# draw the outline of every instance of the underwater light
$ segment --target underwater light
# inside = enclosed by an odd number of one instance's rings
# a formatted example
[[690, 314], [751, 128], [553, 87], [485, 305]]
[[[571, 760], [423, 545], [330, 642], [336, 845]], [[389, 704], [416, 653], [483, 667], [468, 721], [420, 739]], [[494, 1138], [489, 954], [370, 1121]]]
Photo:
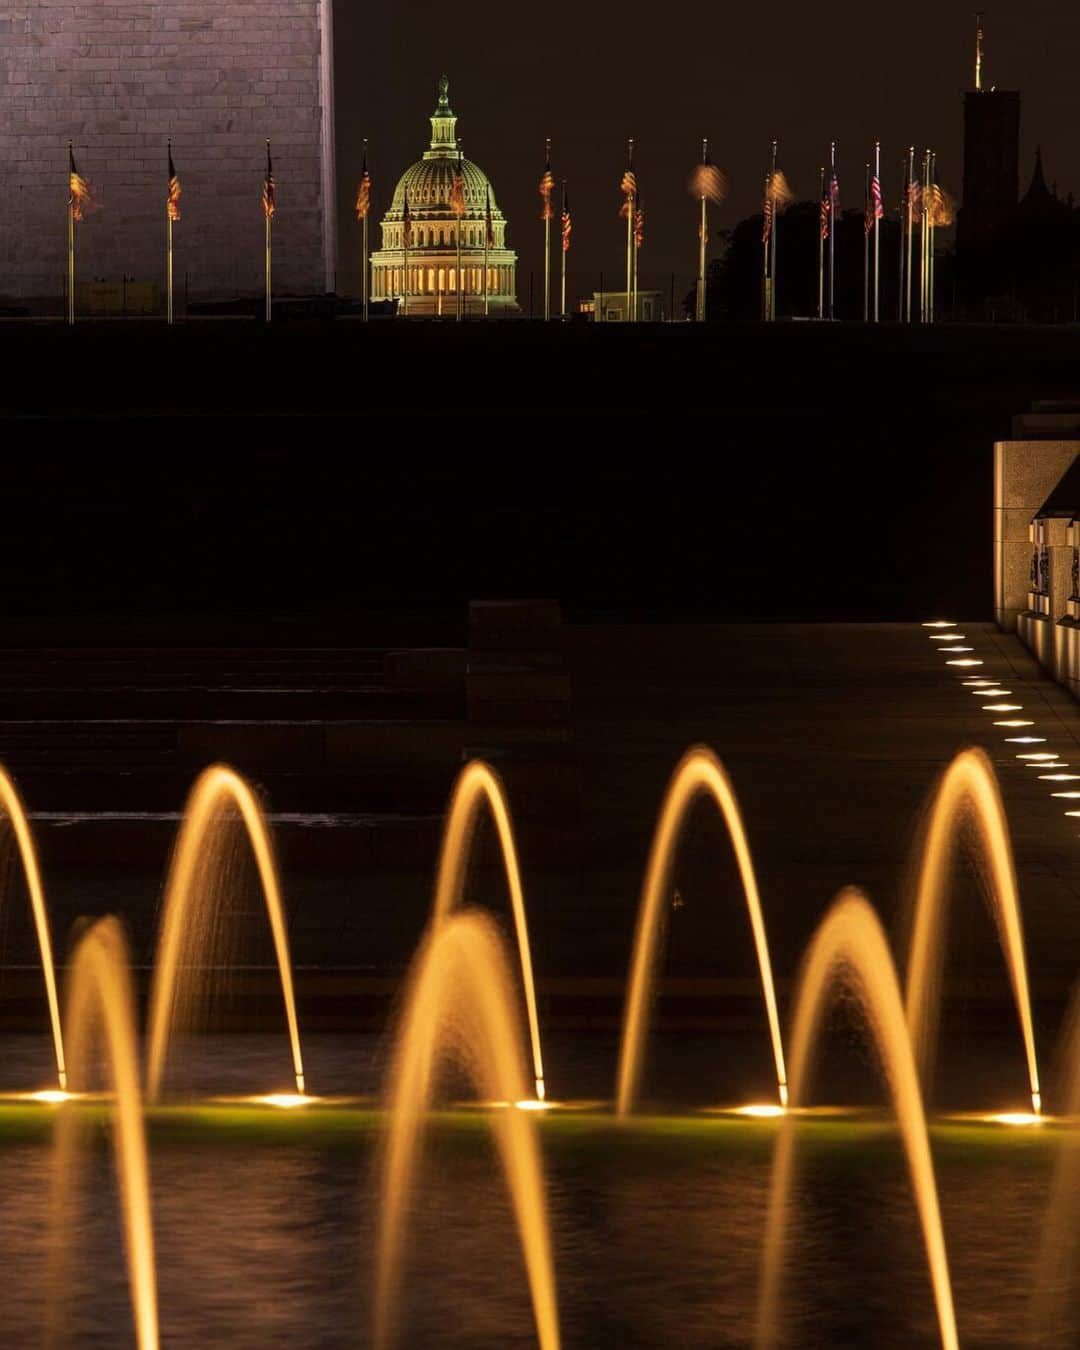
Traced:
[[786, 1113], [786, 1107], [775, 1103], [754, 1103], [734, 1108], [732, 1114], [750, 1118], [761, 1118], [765, 1119], [783, 1117]]

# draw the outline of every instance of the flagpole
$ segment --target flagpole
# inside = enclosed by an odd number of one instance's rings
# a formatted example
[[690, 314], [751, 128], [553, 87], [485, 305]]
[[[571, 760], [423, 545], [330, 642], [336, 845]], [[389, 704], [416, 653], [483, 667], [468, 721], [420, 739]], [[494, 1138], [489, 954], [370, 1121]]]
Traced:
[[[876, 325], [880, 320], [880, 228], [881, 212], [875, 199], [874, 208], [874, 269], [873, 292], [873, 321]], [[880, 170], [880, 141], [876, 141], [875, 146], [875, 177], [878, 181], [879, 195], [881, 191]]]
[[[700, 199], [698, 286], [696, 312], [696, 322], [704, 322], [706, 307], [705, 280], [707, 228], [707, 210], [706, 197], [703, 192]], [[702, 137], [702, 166], [708, 164], [708, 137]]]
[[[933, 324], [935, 320], [935, 269], [936, 265], [935, 254], [936, 219], [933, 213], [929, 216], [928, 233], [929, 244], [928, 261], [928, 285], [927, 306], [928, 322]], [[936, 152], [930, 151], [930, 178], [935, 185], [933, 212], [937, 210], [938, 194], [936, 184]]]
[[489, 268], [488, 263], [491, 228], [490, 193], [491, 188], [487, 187], [485, 201], [484, 240], [484, 316], [489, 317]]
[[[369, 244], [368, 221], [368, 210], [366, 206], [362, 221], [362, 310], [363, 322], [367, 323], [369, 319]], [[367, 138], [363, 139], [363, 162], [366, 167]]]
[[869, 225], [872, 211], [870, 186], [871, 164], [867, 162], [865, 168], [865, 215], [864, 238], [864, 295], [863, 318], [864, 324], [869, 322], [870, 314], [870, 232]]
[[764, 182], [763, 199], [764, 223], [763, 227], [761, 317], [764, 322], [768, 322], [770, 318], [770, 271], [769, 267], [771, 254], [770, 239], [766, 233], [770, 203], [770, 189], [771, 181], [770, 174], [766, 173]]
[[829, 264], [829, 317], [831, 322], [835, 317], [835, 241], [837, 224], [836, 215], [837, 202], [834, 197], [834, 184], [836, 180], [836, 142], [832, 141], [830, 145], [830, 161], [831, 173], [829, 185], [830, 203]]
[[[409, 235], [411, 228], [411, 222], [405, 222], [403, 226], [402, 240], [403, 246], [403, 261], [402, 312], [407, 317], [408, 309], [409, 263], [408, 257], [409, 251]], [[408, 215], [407, 191], [404, 197], [404, 216]]]
[[[544, 242], [544, 321], [550, 321], [550, 242], [551, 210], [550, 203], [545, 211], [544, 228], [545, 235]], [[550, 168], [551, 138], [546, 138], [546, 163]]]
[[924, 150], [921, 203], [920, 230], [920, 323], [928, 322], [928, 257], [929, 233], [929, 190], [930, 150]]
[[632, 273], [633, 286], [632, 303], [633, 322], [637, 323], [638, 306], [638, 195], [636, 189], [633, 198], [633, 207], [632, 216], [633, 220], [632, 251], [633, 262]]
[[900, 234], [898, 240], [898, 288], [897, 319], [898, 323], [902, 323], [904, 319], [905, 259], [905, 213], [907, 209], [908, 197], [908, 170], [907, 155], [902, 156], [902, 196], [900, 212]]
[[[265, 321], [268, 325], [272, 320], [272, 224], [273, 212], [269, 209], [264, 209], [265, 223]], [[267, 189], [269, 189], [270, 165], [270, 142], [269, 137], [266, 142], [267, 150]]]
[[566, 180], [562, 179], [562, 216], [560, 221], [561, 237], [561, 319], [566, 320], [566, 313], [567, 250], [564, 232], [567, 207], [566, 186]]
[[906, 214], [906, 239], [905, 243], [906, 255], [905, 298], [904, 306], [906, 323], [910, 324], [911, 318], [913, 248], [913, 195], [915, 183], [914, 176], [914, 146], [909, 148], [908, 162]]
[[[171, 193], [172, 189], [172, 175], [170, 171], [166, 207], [167, 232], [166, 251], [166, 283], [167, 305], [167, 324], [172, 326], [174, 317], [173, 298], [173, 214]], [[171, 155], [171, 140], [167, 144], [170, 170], [172, 166]]]
[[[824, 316], [824, 265], [825, 235], [819, 220], [818, 297], [818, 319], [822, 320]], [[820, 169], [820, 196], [819, 213], [824, 211], [825, 195], [825, 169], [823, 165]]]
[[777, 268], [778, 238], [778, 215], [776, 191], [776, 167], [778, 147], [778, 142], [775, 138], [772, 143], [772, 154], [771, 161], [772, 173], [770, 184], [772, 214], [771, 229], [771, 256], [769, 272], [770, 278], [770, 306], [769, 319], [774, 322], [776, 318], [778, 273]]
[[[632, 246], [634, 215], [634, 194], [626, 194], [625, 204], [627, 216], [626, 253], [626, 322], [632, 322], [633, 318], [631, 309], [632, 285]], [[628, 173], [632, 173], [633, 137], [629, 137], [628, 142]]]
[[74, 296], [75, 280], [75, 207], [72, 183], [72, 171], [70, 166], [73, 162], [73, 144], [69, 140], [68, 208], [68, 324], [72, 326], [75, 322], [75, 300]]

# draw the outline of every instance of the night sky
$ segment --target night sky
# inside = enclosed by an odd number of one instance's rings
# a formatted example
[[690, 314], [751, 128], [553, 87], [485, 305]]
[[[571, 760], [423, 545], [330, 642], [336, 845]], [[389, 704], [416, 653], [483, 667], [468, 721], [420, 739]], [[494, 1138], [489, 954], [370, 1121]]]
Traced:
[[[366, 0], [335, 0], [341, 282], [352, 291], [359, 279], [357, 230], [350, 209], [364, 135], [369, 136], [376, 219], [382, 216], [400, 173], [426, 148], [437, 77], [445, 69], [466, 153], [489, 174], [519, 255], [519, 298], [527, 305], [529, 270], [543, 268], [537, 191], [545, 136], [552, 136], [555, 177], [567, 177], [574, 220], [573, 292], [591, 289], [601, 268], [614, 280], [623, 265], [617, 191], [628, 134], [636, 138], [635, 164], [647, 220], [647, 238], [640, 262], [643, 284], [667, 290], [673, 270], [681, 294], [696, 271], [696, 221], [685, 183], [707, 133], [712, 157], [729, 175], [729, 200], [713, 216], [713, 234], [756, 210], [772, 136], [781, 138], [781, 164], [799, 197], [816, 197], [819, 168], [831, 138], [839, 140], [842, 205], [861, 208], [864, 165], [876, 136], [882, 140], [885, 200], [892, 209], [899, 194], [899, 161], [909, 142], [937, 149], [940, 182], [960, 198], [963, 92], [973, 84], [973, 5], [913, 0], [903, 6], [872, 6], [864, 0], [834, 0], [823, 6], [785, 0], [739, 8], [679, 1], [546, 7], [503, 4], [449, 6], [428, 0], [372, 5]], [[1080, 12], [1059, 0], [1016, 0], [987, 10], [985, 82], [1022, 91], [1021, 191], [1027, 186], [1036, 145], [1043, 147], [1047, 178], [1064, 193], [1077, 188], [1076, 162], [1080, 153]]]

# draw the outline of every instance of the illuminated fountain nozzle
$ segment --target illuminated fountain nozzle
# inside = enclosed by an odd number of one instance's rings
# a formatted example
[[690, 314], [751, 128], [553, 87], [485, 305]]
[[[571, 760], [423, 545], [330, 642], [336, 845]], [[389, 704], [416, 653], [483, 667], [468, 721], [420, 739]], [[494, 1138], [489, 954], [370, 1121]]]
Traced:
[[1041, 1092], [1037, 1090], [1032, 1092], [1031, 1098], [1033, 1113], [1037, 1116], [1041, 1116]]
[[[755, 1103], [735, 1108], [733, 1114], [749, 1118], [766, 1119], [781, 1117], [786, 1114], [786, 1100], [785, 1104], [767, 1103]], [[786, 1089], [782, 1088], [783, 1093], [786, 1099]]]
[[298, 1108], [312, 1103], [315, 1099], [301, 1092], [299, 1093], [273, 1093], [255, 1097], [251, 1099], [253, 1103], [284, 1109]]
[[789, 1097], [787, 1082], [780, 1082], [778, 1086], [780, 1107], [787, 1109]]
[[545, 1083], [542, 1076], [538, 1076], [535, 1081], [536, 1091], [536, 1096], [539, 1101], [543, 1102], [545, 1098]]
[[306, 1097], [305, 1077], [303, 1073], [298, 1073], [296, 1076], [296, 1083], [297, 1095], [301, 1097]]

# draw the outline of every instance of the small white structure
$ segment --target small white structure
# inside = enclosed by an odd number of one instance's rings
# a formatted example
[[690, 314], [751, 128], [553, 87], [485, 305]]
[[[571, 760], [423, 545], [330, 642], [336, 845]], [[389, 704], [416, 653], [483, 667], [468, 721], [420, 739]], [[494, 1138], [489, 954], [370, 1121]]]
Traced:
[[[581, 308], [584, 313], [589, 314], [594, 322], [625, 323], [633, 302], [628, 307], [626, 290], [616, 291], [594, 292], [591, 301], [583, 302]], [[635, 318], [637, 322], [656, 322], [664, 319], [661, 292], [653, 290], [639, 290], [636, 294], [636, 313]]]

